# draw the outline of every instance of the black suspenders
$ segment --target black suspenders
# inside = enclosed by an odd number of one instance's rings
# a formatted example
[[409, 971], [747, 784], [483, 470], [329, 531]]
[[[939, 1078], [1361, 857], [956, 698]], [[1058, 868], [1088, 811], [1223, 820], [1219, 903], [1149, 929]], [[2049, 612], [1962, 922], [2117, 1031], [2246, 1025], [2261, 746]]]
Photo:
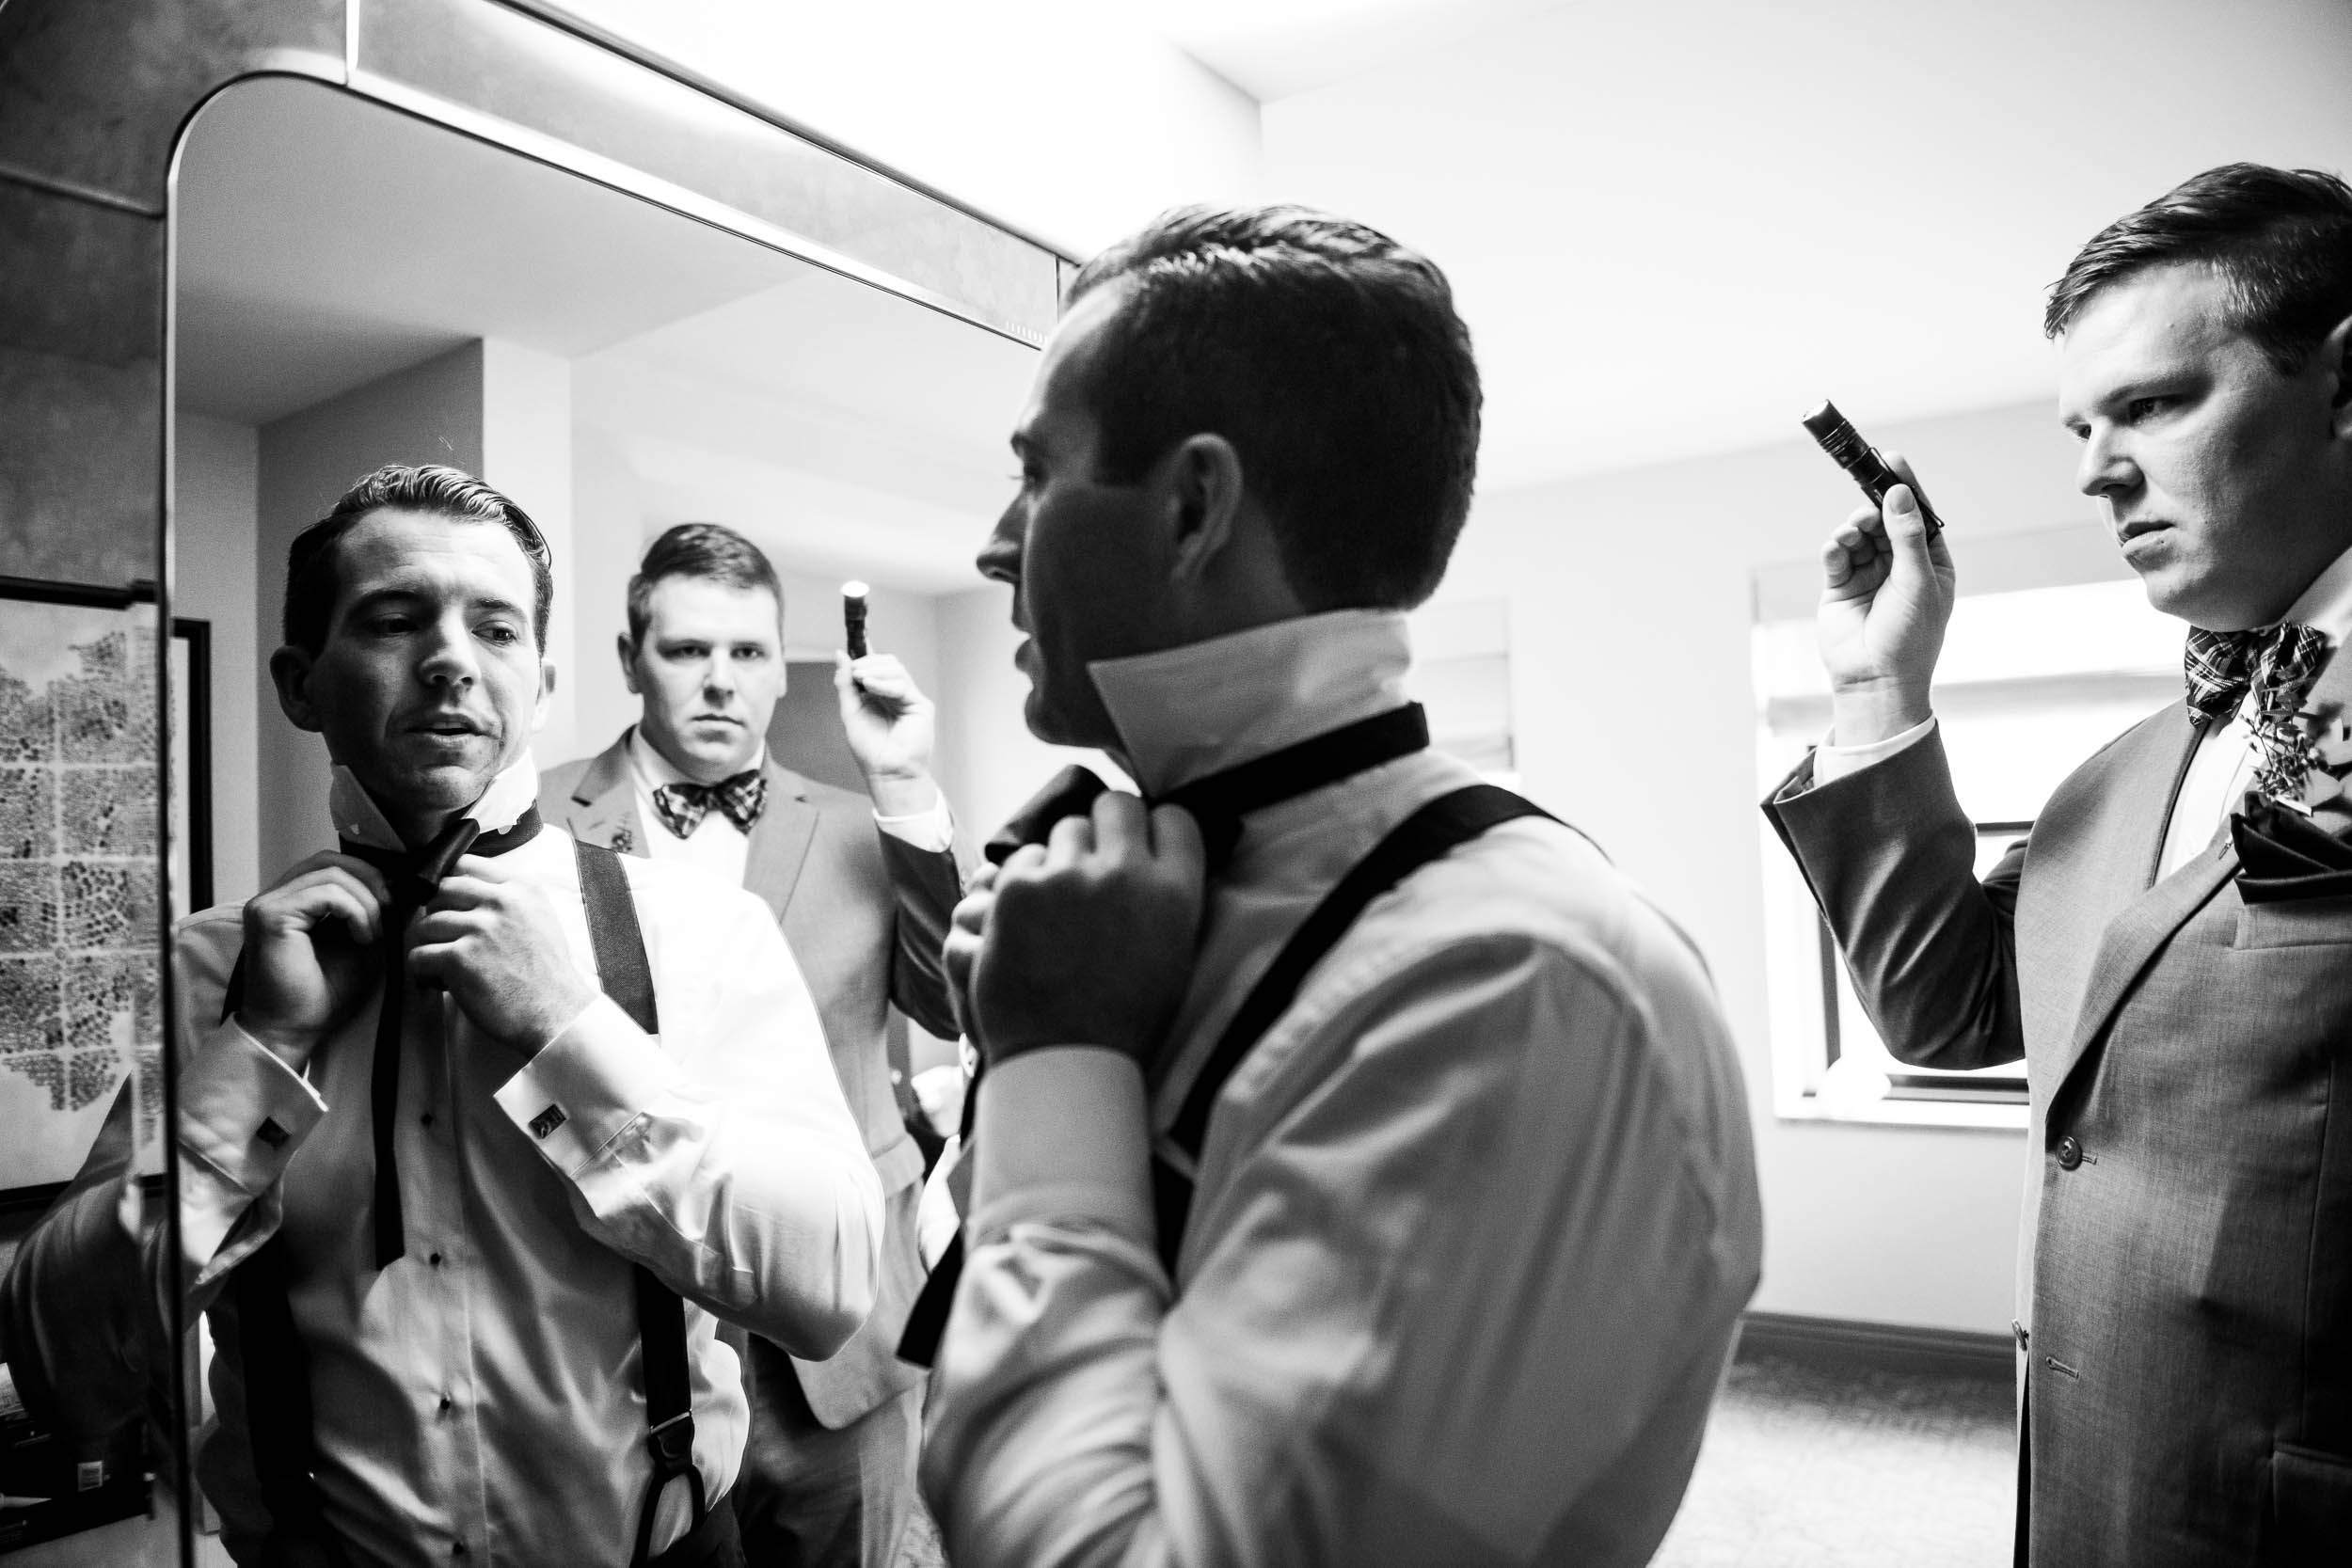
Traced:
[[[1295, 1000], [1304, 980], [1373, 901], [1422, 867], [1502, 823], [1526, 816], [1555, 817], [1513, 792], [1484, 784], [1465, 786], [1428, 802], [1394, 829], [1342, 879], [1300, 925], [1236, 1011], [1189, 1091], [1169, 1132], [1169, 1139], [1196, 1163], [1205, 1144], [1209, 1117], [1227, 1081]], [[944, 1331], [963, 1257], [961, 1231], [935, 1266], [911, 1315], [898, 1354], [917, 1365], [930, 1366]], [[1193, 1177], [1155, 1153], [1152, 1170], [1159, 1255], [1172, 1278], [1195, 1189]]]
[[[654, 1468], [641, 1507], [633, 1563], [648, 1563], [658, 1501], [671, 1481], [685, 1476], [691, 1489], [693, 1527], [700, 1527], [708, 1512], [703, 1481], [692, 1460], [694, 1432], [683, 1302], [642, 1264], [633, 1269], [641, 1344], [641, 1363], [648, 1429], [645, 1438]], [[617, 852], [574, 840], [583, 902], [597, 974], [607, 994], [649, 1036], [660, 1033], [650, 967], [627, 875]]]
[[[1296, 929], [1234, 1014], [1187, 1093], [1168, 1138], [1196, 1164], [1205, 1146], [1210, 1117], [1226, 1084], [1295, 1000], [1307, 976], [1339, 942], [1371, 903], [1422, 868], [1496, 826], [1520, 817], [1550, 816], [1534, 803], [1498, 785], [1468, 785], [1429, 801], [1394, 829], [1341, 879]], [[1156, 1153], [1151, 1163], [1160, 1258], [1172, 1278], [1187, 1222], [1194, 1190], [1194, 1178]]]
[[[273, 1541], [297, 1540], [341, 1562], [344, 1557], [326, 1528], [313, 1472], [314, 1428], [307, 1365], [291, 1311], [282, 1243], [275, 1236], [233, 1272], [247, 1410], [247, 1431], [260, 1488], [273, 1519]], [[691, 1482], [695, 1528], [709, 1513], [702, 1479], [692, 1461], [694, 1432], [683, 1302], [642, 1264], [633, 1269], [652, 1476], [639, 1511], [633, 1563], [647, 1564], [658, 1501], [670, 1481], [684, 1476]], [[617, 853], [575, 841], [582, 897], [597, 973], [606, 993], [647, 1034], [659, 1033], [651, 972], [632, 895]], [[235, 1011], [244, 989], [241, 958], [224, 994], [223, 1018]]]

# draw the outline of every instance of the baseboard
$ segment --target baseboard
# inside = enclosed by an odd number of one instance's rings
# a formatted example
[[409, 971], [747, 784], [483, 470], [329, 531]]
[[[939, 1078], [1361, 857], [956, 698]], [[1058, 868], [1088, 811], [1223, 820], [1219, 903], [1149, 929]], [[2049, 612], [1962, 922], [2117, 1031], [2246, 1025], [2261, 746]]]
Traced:
[[1749, 1312], [1743, 1316], [1739, 1355], [1765, 1354], [1839, 1370], [1869, 1370], [1979, 1378], [2008, 1383], [2015, 1376], [2013, 1343], [2007, 1335], [1768, 1312]]

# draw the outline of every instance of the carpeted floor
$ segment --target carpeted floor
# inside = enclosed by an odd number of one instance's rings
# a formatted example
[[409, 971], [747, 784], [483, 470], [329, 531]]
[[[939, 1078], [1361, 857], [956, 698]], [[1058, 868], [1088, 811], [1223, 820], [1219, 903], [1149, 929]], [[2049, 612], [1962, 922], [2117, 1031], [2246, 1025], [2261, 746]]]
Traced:
[[1842, 1568], [1899, 1562], [1907, 1568], [2002, 1568], [2010, 1561], [2015, 1466], [2011, 1390], [2007, 1381], [1864, 1371], [1835, 1372], [1766, 1354], [1741, 1357], [1717, 1403], [1690, 1490], [1653, 1568]]
[[[1768, 1354], [1751, 1354], [1737, 1363], [1717, 1403], [1689, 1493], [1652, 1568], [2002, 1568], [2010, 1561], [2014, 1473], [2011, 1394], [2008, 1382], [1864, 1370], [1835, 1372]], [[898, 1556], [899, 1568], [943, 1568], [936, 1533], [919, 1512]]]

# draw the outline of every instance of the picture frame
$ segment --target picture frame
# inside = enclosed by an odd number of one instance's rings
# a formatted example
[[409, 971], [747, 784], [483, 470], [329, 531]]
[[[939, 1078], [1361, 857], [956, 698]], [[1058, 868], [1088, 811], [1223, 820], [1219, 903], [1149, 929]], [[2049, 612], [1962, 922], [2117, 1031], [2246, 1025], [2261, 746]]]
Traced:
[[[120, 590], [0, 577], [0, 1121], [11, 1133], [0, 1147], [0, 1196], [37, 1205], [73, 1178], [125, 1076], [133, 1078], [138, 1174], [161, 1173], [161, 944], [166, 925], [158, 894], [167, 886], [174, 918], [210, 901], [210, 624], [177, 618], [159, 650], [153, 587], [137, 583]], [[159, 803], [158, 681], [170, 691], [171, 784]]]

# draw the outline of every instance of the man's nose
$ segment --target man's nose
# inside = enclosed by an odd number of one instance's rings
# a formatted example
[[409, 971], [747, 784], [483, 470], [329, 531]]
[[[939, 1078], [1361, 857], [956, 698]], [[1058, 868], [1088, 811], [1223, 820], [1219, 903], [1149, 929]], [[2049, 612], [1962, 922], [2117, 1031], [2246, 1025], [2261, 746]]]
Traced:
[[1021, 503], [1017, 499], [1006, 509], [976, 559], [977, 569], [983, 578], [1017, 586], [1020, 575], [1024, 524]]
[[480, 668], [473, 638], [462, 621], [437, 621], [433, 625], [433, 636], [419, 667], [421, 676], [431, 685], [469, 685], [479, 677]]
[[2075, 478], [2079, 491], [2088, 496], [2111, 499], [2138, 483], [2138, 470], [2114, 431], [2093, 431], [2085, 441]]
[[731, 660], [723, 654], [714, 656], [706, 667], [704, 685], [707, 692], [720, 696], [731, 694], [737, 688], [737, 673]]

